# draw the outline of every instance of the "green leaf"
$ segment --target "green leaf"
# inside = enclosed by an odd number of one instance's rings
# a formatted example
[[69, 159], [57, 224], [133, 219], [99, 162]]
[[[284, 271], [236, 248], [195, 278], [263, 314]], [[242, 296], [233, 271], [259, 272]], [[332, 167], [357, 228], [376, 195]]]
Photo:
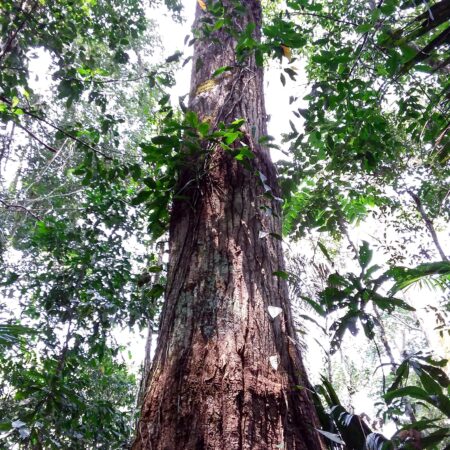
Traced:
[[230, 145], [240, 137], [241, 137], [242, 133], [238, 131], [234, 132], [227, 132], [224, 134], [225, 142], [228, 145]]
[[369, 22], [370, 23], [365, 23], [360, 25], [355, 28], [355, 31], [358, 33], [366, 33], [373, 29], [373, 24]]
[[256, 26], [255, 22], [249, 22], [246, 27], [245, 31], [244, 32], [245, 35], [250, 36], [253, 32], [255, 30]]
[[162, 136], [157, 136], [153, 138], [152, 139], [152, 143], [156, 145], [169, 146], [171, 147], [177, 144], [178, 144], [178, 140], [174, 139], [174, 138], [169, 136], [161, 135]]
[[416, 399], [423, 400], [429, 402], [430, 400], [429, 394], [421, 388], [416, 386], [408, 386], [387, 392], [383, 397], [388, 405], [393, 399], [398, 398], [409, 396]]
[[9, 272], [8, 274], [7, 272], [7, 278], [5, 281], [1, 282], [0, 281], [0, 286], [7, 286], [11, 285], [20, 278], [18, 274], [13, 272]]
[[380, 270], [382, 268], [378, 265], [374, 265], [372, 266], [366, 270], [366, 272], [363, 279], [370, 280], [372, 275], [376, 272]]
[[120, 64], [126, 64], [129, 60], [130, 57], [129, 57], [128, 53], [122, 50], [123, 49], [118, 49], [115, 54], [114, 57], [114, 61]]
[[410, 361], [406, 360], [400, 364], [396, 370], [395, 377], [395, 378], [392, 384], [388, 389], [388, 393], [389, 392], [397, 390], [400, 385], [401, 385], [402, 381], [407, 379], [408, 378], [409, 370], [409, 362]]
[[338, 405], [341, 405], [340, 401], [336, 392], [332, 385], [328, 379], [322, 375], [321, 378], [322, 383], [328, 394], [330, 402], [328, 406], [330, 407]]
[[168, 94], [165, 95], [160, 99], [158, 103], [160, 106], [164, 106], [168, 103], [170, 99], [170, 95]]
[[294, 70], [290, 68], [285, 68], [284, 70], [288, 75], [291, 79], [293, 81], [295, 81], [296, 80], [297, 72]]
[[324, 317], [326, 316], [326, 312], [320, 304], [309, 297], [301, 295], [300, 298], [306, 302], [320, 315]]
[[407, 62], [416, 56], [417, 52], [418, 51], [408, 45], [402, 45], [401, 44], [400, 49], [402, 53], [402, 61], [403, 63]]
[[239, 130], [241, 126], [245, 124], [246, 120], [242, 118], [234, 120], [231, 124], [232, 128], [237, 131], [238, 130]]
[[340, 444], [345, 444], [345, 443], [337, 434], [331, 433], [327, 431], [318, 429], [316, 428], [317, 431], [331, 441]]
[[36, 330], [26, 326], [11, 324], [0, 324], [0, 347], [12, 347], [20, 343], [24, 335], [31, 335], [36, 333]]
[[214, 71], [213, 75], [212, 73], [212, 78], [216, 77], [220, 75], [225, 72], [234, 70], [232, 66], [223, 66]]
[[192, 111], [187, 111], [185, 115], [185, 119], [186, 123], [194, 128], [198, 128], [199, 121], [198, 117], [196, 113]]
[[441, 394], [442, 390], [440, 384], [436, 381], [433, 378], [430, 374], [423, 370], [422, 366], [419, 362], [415, 361], [411, 361], [411, 365], [413, 369], [419, 377], [421, 383], [424, 388], [428, 393], [432, 395], [437, 394]]
[[[435, 431], [426, 436], [422, 436], [420, 440], [421, 448], [424, 449], [433, 449], [444, 440], [443, 444], [449, 440], [450, 436], [450, 432], [447, 428], [443, 428]], [[448, 449], [448, 445], [445, 449], [446, 450]]]
[[311, 322], [315, 325], [325, 334], [327, 333], [327, 330], [316, 320], [312, 317], [308, 315], [304, 314], [299, 314], [298, 317], [307, 321]]
[[441, 411], [449, 418], [450, 418], [450, 400], [447, 393], [445, 394], [435, 394], [431, 396], [429, 402], [431, 403], [437, 408]]
[[446, 366], [448, 363], [448, 359], [443, 358], [441, 359], [436, 360], [434, 357], [430, 356], [428, 356], [416, 355], [416, 358], [420, 359], [427, 362], [433, 366], [442, 367], [446, 367]]
[[264, 62], [263, 55], [262, 51], [259, 49], [255, 49], [255, 60], [256, 64], [258, 67], [262, 67]]
[[324, 245], [319, 241], [318, 244], [319, 247], [322, 252], [327, 259], [330, 263], [333, 263], [332, 259], [329, 254], [328, 251]]
[[149, 296], [155, 299], [159, 298], [160, 297], [164, 294], [165, 288], [163, 285], [159, 284], [155, 284], [148, 293]]
[[417, 309], [415, 308], [414, 308], [410, 305], [402, 300], [398, 298], [393, 297], [389, 297], [389, 300], [391, 304], [407, 310], [408, 311], [414, 311]]
[[0, 422], [0, 431], [7, 432], [5, 431], [10, 431], [12, 429], [12, 425], [11, 422], [7, 421], [8, 422]]
[[421, 364], [421, 369], [426, 372], [444, 388], [448, 388], [450, 384], [450, 380], [446, 373], [441, 369], [438, 367], [434, 367], [430, 365], [426, 364]]
[[176, 51], [175, 53], [170, 56], [166, 59], [166, 63], [178, 62], [183, 54], [181, 51]]
[[385, 274], [395, 279], [395, 283], [390, 292], [394, 294], [400, 290], [402, 290], [425, 277], [441, 277], [445, 278], [450, 276], [450, 262], [446, 261], [439, 261], [437, 262], [427, 263], [421, 264], [414, 268], [395, 267], [387, 271]]
[[384, 297], [372, 291], [367, 291], [371, 293], [371, 299], [376, 305], [382, 309], [389, 311], [393, 311], [395, 307], [399, 307], [408, 311], [415, 311], [416, 309], [408, 304], [404, 301], [398, 298], [392, 297]]
[[333, 354], [338, 350], [341, 345], [342, 340], [347, 328], [353, 335], [357, 334], [356, 322], [359, 317], [361, 313], [360, 311], [350, 311], [342, 317], [333, 323], [330, 328], [331, 331], [335, 330], [330, 343], [330, 353]]
[[198, 130], [201, 136], [205, 136], [208, 134], [210, 126], [208, 122], [203, 122], [198, 126]]
[[286, 280], [289, 278], [289, 274], [287, 272], [279, 270], [280, 271], [276, 271], [272, 272], [272, 275], [283, 279]]
[[216, 21], [214, 25], [213, 30], [216, 31], [222, 28], [225, 24], [225, 20], [221, 19], [220, 19]]
[[142, 191], [138, 193], [138, 195], [131, 200], [131, 204], [135, 206], [140, 204], [144, 202], [149, 199], [152, 193], [152, 191], [146, 190], [142, 190]]
[[254, 153], [249, 149], [251, 148], [244, 146], [246, 147], [242, 147], [238, 148], [238, 153], [234, 156], [236, 160], [242, 161], [247, 158], [247, 159], [251, 159], [255, 157]]

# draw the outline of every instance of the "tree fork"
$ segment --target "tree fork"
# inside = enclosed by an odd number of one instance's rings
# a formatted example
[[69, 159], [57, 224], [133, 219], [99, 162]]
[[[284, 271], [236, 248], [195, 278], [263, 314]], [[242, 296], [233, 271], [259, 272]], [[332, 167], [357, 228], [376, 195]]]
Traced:
[[[318, 423], [301, 357], [297, 347], [286, 282], [272, 273], [284, 270], [282, 247], [278, 237], [281, 232], [279, 193], [275, 171], [268, 149], [259, 144], [259, 139], [267, 134], [263, 89], [263, 69], [256, 64], [254, 54], [249, 54], [242, 63], [236, 59], [236, 39], [227, 31], [220, 29], [206, 39], [196, 39], [194, 50], [189, 109], [214, 127], [221, 122], [228, 123], [243, 117], [244, 140], [254, 154], [251, 171], [219, 146], [210, 151], [207, 174], [191, 184], [192, 170], [184, 169], [180, 175], [180, 186], [189, 186], [181, 192], [190, 199], [175, 199], [171, 210], [169, 269], [159, 337], [133, 449], [195, 450], [244, 449], [288, 449], [317, 450], [325, 448], [316, 430]], [[233, 28], [244, 32], [250, 22], [254, 24], [253, 39], [259, 43], [261, 30], [261, 6], [258, 0], [239, 2], [244, 8], [242, 14], [233, 14], [233, 1], [224, 0], [223, 5], [233, 18]], [[195, 26], [198, 30], [208, 12], [197, 6]], [[273, 320], [268, 313], [268, 306], [280, 307], [283, 312]], [[224, 65], [233, 69], [213, 78], [211, 74]]]

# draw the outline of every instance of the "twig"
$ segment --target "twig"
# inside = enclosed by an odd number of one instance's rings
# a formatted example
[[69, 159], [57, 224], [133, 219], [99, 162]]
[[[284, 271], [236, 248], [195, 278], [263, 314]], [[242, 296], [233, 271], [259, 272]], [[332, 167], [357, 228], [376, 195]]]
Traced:
[[47, 144], [36, 135], [30, 130], [24, 126], [17, 122], [16, 121], [16, 125], [27, 133], [34, 139], [42, 145], [48, 150], [53, 153], [57, 154], [59, 152], [55, 148]]
[[305, 16], [310, 16], [331, 20], [331, 21], [353, 26], [357, 27], [359, 23], [338, 19], [332, 15], [326, 14], [322, 14], [307, 12], [301, 11], [303, 12], [289, 12], [290, 15]]
[[441, 257], [445, 261], [449, 261], [441, 246], [438, 239], [434, 226], [432, 221], [427, 214], [424, 209], [421, 201], [419, 197], [411, 190], [407, 189], [406, 191], [411, 197], [415, 203], [417, 209], [425, 223], [428, 230]]
[[376, 341], [374, 339], [374, 344], [380, 363], [379, 367], [381, 368], [382, 374], [383, 389], [383, 393], [386, 393], [386, 378], [384, 370], [384, 365], [382, 362], [381, 354], [380, 350]]
[[[363, 41], [360, 45], [353, 63], [348, 75], [348, 79], [350, 77], [357, 65], [362, 54], [364, 48], [368, 40], [370, 34], [371, 34], [368, 30], [364, 35], [364, 37]], [[382, 5], [384, 0], [380, 0], [377, 5], [375, 9], [379, 9]], [[382, 24], [380, 23], [377, 28]]]
[[423, 333], [423, 329], [417, 328], [409, 324], [401, 318], [401, 316], [396, 315], [392, 313], [391, 316], [392, 317], [410, 330], [413, 331], [415, 331]]
[[42, 218], [24, 206], [22, 205], [14, 204], [10, 204], [0, 199], [0, 203], [4, 205], [6, 208], [11, 209], [19, 209], [25, 212], [31, 216], [35, 219], [39, 221], [43, 219]]
[[66, 138], [66, 139], [60, 148], [40, 174], [38, 175], [36, 179], [34, 179], [32, 183], [24, 190], [24, 194], [26, 194], [31, 188], [33, 186], [41, 180], [44, 175], [57, 158], [67, 144], [68, 138]]
[[5, 164], [7, 163], [6, 162], [9, 157], [11, 146], [12, 141], [14, 136], [15, 128], [15, 124], [13, 121], [12, 125], [11, 130], [9, 137], [6, 142], [2, 147], [0, 155], [0, 165], [4, 158], [5, 158]]
[[[89, 144], [67, 132], [58, 126], [46, 119], [26, 109], [22, 108], [23, 113], [38, 120], [42, 122], [63, 134], [67, 137], [75, 141], [94, 152], [94, 153], [102, 155], [106, 159], [111, 161], [114, 159], [107, 155], [103, 152], [93, 147]], [[8, 105], [12, 105], [12, 102], [4, 96], [0, 95], [0, 100], [8, 104]], [[55, 153], [58, 150], [53, 149]]]
[[80, 189], [73, 191], [65, 193], [58, 194], [54, 194], [59, 188], [59, 187], [54, 189], [47, 194], [43, 197], [39, 197], [33, 198], [28, 200], [29, 203], [33, 203], [37, 202], [46, 201], [51, 198], [53, 198], [70, 197], [83, 191], [83, 189]]
[[0, 61], [5, 57], [8, 52], [10, 52], [13, 47], [14, 42], [19, 33], [22, 31], [30, 17], [31, 17], [31, 13], [35, 10], [39, 3], [38, 1], [35, 1], [31, 8], [30, 7], [30, 13], [26, 13], [26, 11], [23, 11], [22, 8], [24, 2], [22, 2], [19, 8], [19, 13], [23, 12], [25, 16], [21, 23], [17, 27], [15, 31], [11, 33], [6, 42], [0, 55]]

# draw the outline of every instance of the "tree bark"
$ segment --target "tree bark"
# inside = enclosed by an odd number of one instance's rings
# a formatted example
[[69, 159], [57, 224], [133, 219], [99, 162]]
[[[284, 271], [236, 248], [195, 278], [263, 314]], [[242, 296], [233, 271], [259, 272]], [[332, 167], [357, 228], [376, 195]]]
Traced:
[[[267, 149], [258, 144], [259, 138], [267, 134], [263, 89], [263, 72], [251, 54], [241, 64], [235, 59], [236, 40], [227, 31], [217, 30], [213, 35], [195, 42], [189, 108], [214, 128], [221, 122], [229, 123], [242, 117], [246, 122], [242, 129], [245, 143], [254, 153], [251, 171], [219, 146], [211, 150], [207, 161], [200, 162], [193, 157], [191, 168], [182, 169], [179, 184], [183, 197], [175, 200], [171, 211], [169, 267], [165, 301], [161, 318], [160, 334], [133, 449], [197, 450], [206, 449], [291, 449], [316, 450], [324, 448], [316, 430], [319, 426], [309, 390], [309, 386], [296, 341], [285, 280], [272, 274], [284, 269], [281, 242], [276, 237], [281, 231], [279, 192], [275, 169]], [[254, 23], [253, 39], [260, 41], [261, 7], [257, 0], [239, 2], [245, 8], [242, 14], [234, 13], [232, 1], [226, 0], [222, 2], [232, 18], [234, 28], [241, 31], [246, 29], [248, 23]], [[208, 13], [197, 6], [196, 24], [197, 30]], [[214, 71], [223, 66], [233, 67], [207, 84]], [[282, 313], [273, 320], [268, 313], [268, 306], [281, 307]], [[207, 167], [203, 174], [200, 167]]]

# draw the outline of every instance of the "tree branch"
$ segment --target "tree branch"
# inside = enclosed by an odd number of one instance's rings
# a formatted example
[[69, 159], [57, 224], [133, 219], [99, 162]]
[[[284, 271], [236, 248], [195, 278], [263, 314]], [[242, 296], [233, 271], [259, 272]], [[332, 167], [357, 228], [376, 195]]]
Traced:
[[411, 197], [415, 203], [417, 209], [425, 223], [428, 230], [441, 257], [445, 261], [449, 261], [441, 246], [438, 239], [434, 226], [432, 221], [427, 214], [424, 209], [421, 201], [419, 197], [411, 190], [407, 189], [406, 193], [407, 192]]
[[27, 23], [35, 9], [36, 9], [40, 2], [36, 1], [31, 7], [29, 13], [26, 13], [22, 8], [24, 2], [22, 2], [19, 8], [19, 13], [23, 12], [25, 16], [21, 23], [17, 27], [8, 37], [6, 41], [0, 54], [0, 61], [11, 51], [14, 45], [14, 42], [19, 34], [23, 29]]
[[18, 209], [23, 211], [31, 216], [35, 219], [39, 221], [43, 219], [38, 215], [36, 214], [26, 207], [22, 205], [14, 204], [10, 204], [0, 199], [0, 203], [4, 205], [7, 209]]
[[305, 16], [310, 16], [329, 20], [335, 22], [353, 26], [356, 27], [358, 26], [358, 23], [339, 19], [331, 15], [327, 14], [323, 14], [308, 12], [303, 11], [299, 12], [295, 11], [297, 12], [289, 12], [290, 15]]
[[[38, 120], [44, 123], [54, 129], [60, 132], [65, 136], [77, 142], [83, 146], [89, 149], [95, 153], [101, 155], [106, 159], [111, 161], [114, 159], [103, 152], [93, 147], [89, 144], [67, 132], [58, 126], [46, 119], [26, 109], [22, 108], [23, 113]], [[12, 102], [4, 96], [0, 95], [0, 100], [4, 102], [9, 105], [12, 105]], [[55, 151], [57, 149], [52, 149]]]
[[30, 130], [24, 126], [17, 122], [15, 122], [16, 125], [27, 133], [34, 139], [42, 145], [48, 150], [56, 154], [58, 151], [53, 147], [47, 144], [36, 135]]

